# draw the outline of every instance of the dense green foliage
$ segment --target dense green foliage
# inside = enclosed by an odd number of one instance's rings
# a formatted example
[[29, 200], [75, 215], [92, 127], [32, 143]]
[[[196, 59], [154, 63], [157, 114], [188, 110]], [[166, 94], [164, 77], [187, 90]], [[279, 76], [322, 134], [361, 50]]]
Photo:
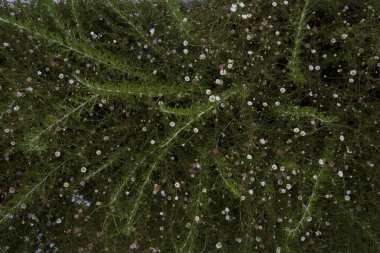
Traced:
[[2, 0], [0, 8], [0, 252], [319, 252], [380, 252], [380, 78], [380, 0], [300, 0], [280, 1], [261, 0], [238, 2], [224, 0], [190, 1], [161, 0], [153, 1], [101, 1], [67, 0], [56, 3], [47, 0], [17, 1], [12, 3]]

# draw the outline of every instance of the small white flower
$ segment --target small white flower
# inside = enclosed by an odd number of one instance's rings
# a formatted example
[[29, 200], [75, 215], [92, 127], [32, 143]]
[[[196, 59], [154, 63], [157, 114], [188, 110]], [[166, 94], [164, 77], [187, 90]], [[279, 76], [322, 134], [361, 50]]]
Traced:
[[349, 78], [349, 82], [352, 83], [354, 83], [354, 79], [353, 78]]
[[57, 224], [60, 224], [62, 221], [59, 217], [56, 221]]
[[251, 154], [247, 154], [247, 159], [250, 160], [252, 159], [252, 155]]
[[231, 12], [236, 12], [237, 10], [237, 5], [235, 4], [231, 4], [231, 9], [230, 7]]
[[242, 2], [240, 2], [239, 5], [241, 8], [245, 7], [245, 4]]
[[193, 131], [194, 133], [198, 133], [199, 132], [198, 128], [194, 128]]
[[222, 76], [227, 74], [227, 71], [225, 69], [221, 69], [223, 70], [220, 70], [220, 75], [222, 75]]
[[280, 87], [280, 91], [281, 93], [285, 93], [286, 91], [286, 89], [282, 87], [281, 89]]
[[16, 190], [14, 187], [10, 187], [9, 189], [9, 193], [12, 194], [14, 194]]
[[338, 176], [342, 178], [343, 176], [343, 171], [338, 171]]
[[206, 57], [206, 55], [202, 53], [199, 57], [199, 59], [204, 60]]
[[187, 75], [184, 79], [186, 82], [190, 81], [190, 77], [188, 76]]
[[171, 121], [169, 125], [172, 127], [174, 127], [176, 125], [175, 122], [172, 121], [172, 123]]
[[151, 28], [149, 31], [152, 36], [155, 32], [155, 28]]
[[272, 6], [275, 7], [277, 6], [277, 3], [276, 2], [272, 2]]
[[223, 84], [223, 80], [219, 79], [216, 79], [215, 82], [216, 84], [221, 85]]
[[267, 182], [263, 181], [259, 183], [261, 184], [260, 185], [263, 187], [267, 184], [265, 183]]
[[153, 146], [155, 144], [155, 140], [151, 140], [150, 142]]
[[211, 102], [215, 102], [216, 98], [215, 95], [211, 95], [209, 98], [210, 103]]
[[184, 54], [188, 54], [188, 49], [184, 49], [183, 52]]
[[324, 165], [325, 164], [323, 159], [319, 159], [318, 163], [321, 165]]
[[260, 143], [264, 145], [266, 142], [266, 140], [262, 138], [258, 141], [260, 141]]
[[350, 73], [351, 76], [355, 76], [357, 73], [357, 71], [355, 70], [351, 70]]
[[314, 70], [314, 66], [313, 65], [309, 65], [309, 69], [310, 71]]
[[209, 89], [207, 89], [206, 92], [207, 95], [210, 95], [211, 94], [211, 90]]
[[297, 133], [301, 130], [298, 128], [294, 128], [293, 131], [295, 133]]
[[16, 105], [13, 109], [15, 111], [19, 111], [20, 107], [21, 106]]
[[56, 151], [55, 154], [56, 157], [60, 157], [61, 154], [60, 151]]
[[301, 131], [300, 134], [301, 136], [305, 136], [306, 134], [306, 132], [305, 131]]
[[99, 150], [97, 150], [96, 153], [96, 155], [101, 155], [102, 152]]
[[136, 243], [134, 243], [129, 246], [131, 250], [132, 249], [138, 249], [138, 247]]
[[344, 141], [345, 139], [343, 135], [340, 135], [339, 139], [340, 141]]
[[351, 196], [347, 195], [343, 198], [347, 201], [351, 200], [350, 199], [350, 197]]
[[253, 194], [253, 190], [251, 188], [249, 191], [248, 189], [248, 192], [251, 196]]
[[176, 182], [175, 185], [176, 188], [180, 188], [180, 183], [178, 182]]
[[93, 32], [91, 30], [90, 34], [94, 39], [97, 38], [97, 35]]
[[342, 34], [341, 37], [341, 39], [346, 39], [348, 36], [348, 34]]
[[222, 248], [222, 243], [220, 242], [219, 241], [216, 245], [217, 250], [218, 249]]
[[253, 104], [253, 102], [252, 101], [248, 101], [247, 104], [248, 106], [252, 106]]
[[187, 46], [188, 45], [188, 41], [186, 40], [184, 40], [183, 43], [184, 46]]

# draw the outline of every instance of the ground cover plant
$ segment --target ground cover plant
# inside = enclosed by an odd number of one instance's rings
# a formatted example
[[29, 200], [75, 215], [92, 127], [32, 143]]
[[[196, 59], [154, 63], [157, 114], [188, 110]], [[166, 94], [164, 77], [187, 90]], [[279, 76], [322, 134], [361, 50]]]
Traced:
[[183, 1], [167, 0], [153, 1], [91, 1], [79, 0], [51, 1], [45, 0], [2, 1], [0, 7], [0, 252], [329, 252], [380, 252], [380, 175], [379, 171], [380, 129], [380, 0], [280, 0], [230, 1], [225, 0]]

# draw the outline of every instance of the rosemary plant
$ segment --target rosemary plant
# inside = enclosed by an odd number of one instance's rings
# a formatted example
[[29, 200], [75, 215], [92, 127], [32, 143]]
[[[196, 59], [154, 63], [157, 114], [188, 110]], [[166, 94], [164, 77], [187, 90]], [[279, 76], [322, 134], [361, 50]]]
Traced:
[[380, 252], [380, 133], [380, 1], [376, 0], [274, 0], [236, 1], [218, 0], [188, 1], [166, 0], [127, 1], [53, 0], [0, 1], [0, 252], [277, 252]]

